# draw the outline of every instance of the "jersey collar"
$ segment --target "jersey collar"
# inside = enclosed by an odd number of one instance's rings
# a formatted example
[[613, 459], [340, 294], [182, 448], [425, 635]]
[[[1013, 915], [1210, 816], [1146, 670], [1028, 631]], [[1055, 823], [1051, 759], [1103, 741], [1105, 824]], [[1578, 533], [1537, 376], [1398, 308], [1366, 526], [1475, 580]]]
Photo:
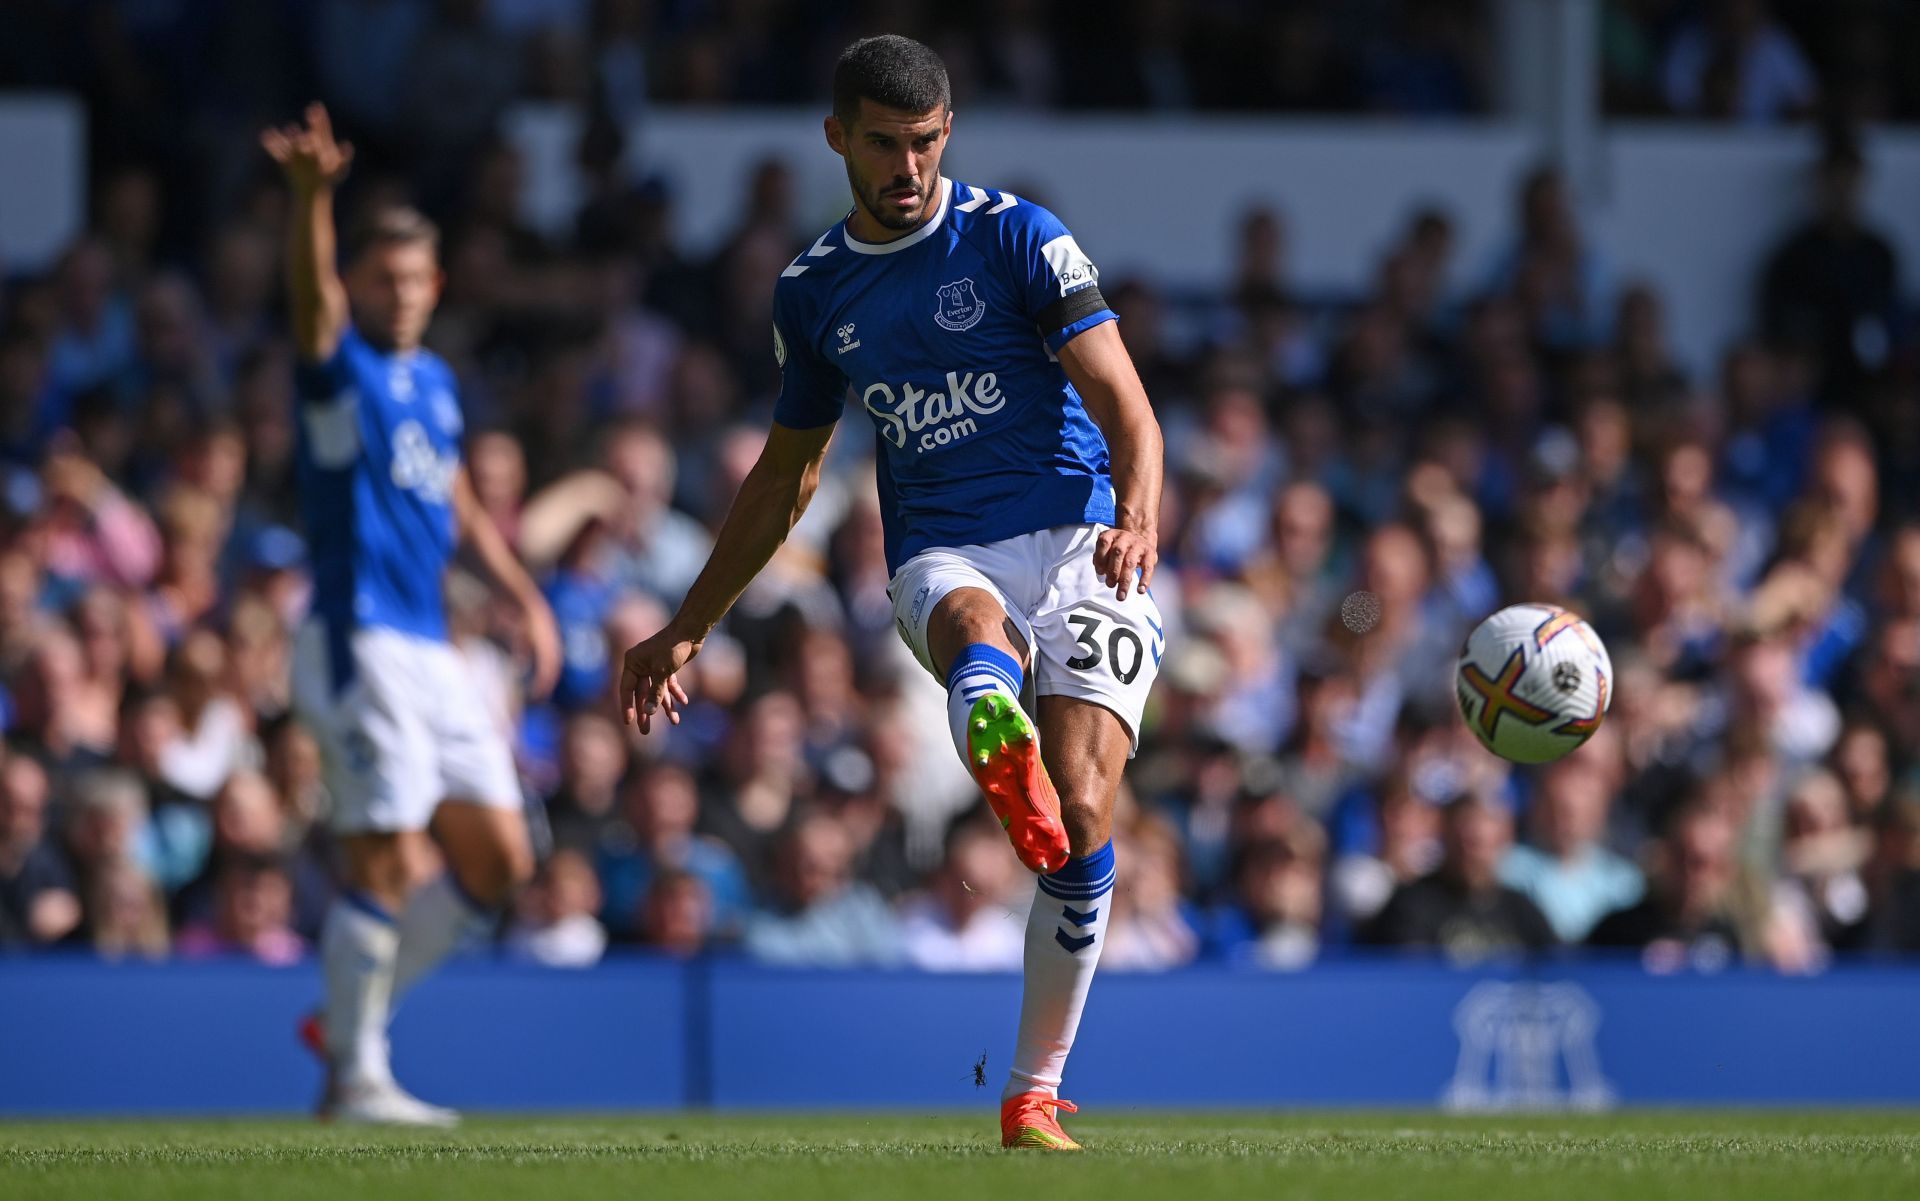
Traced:
[[850, 228], [843, 222], [843, 242], [849, 249], [861, 254], [876, 255], [890, 254], [910, 247], [926, 239], [941, 225], [948, 210], [953, 181], [942, 176], [940, 183], [941, 190], [939, 203], [934, 215], [920, 227], [904, 237], [883, 243], [872, 243], [859, 240], [852, 235]]

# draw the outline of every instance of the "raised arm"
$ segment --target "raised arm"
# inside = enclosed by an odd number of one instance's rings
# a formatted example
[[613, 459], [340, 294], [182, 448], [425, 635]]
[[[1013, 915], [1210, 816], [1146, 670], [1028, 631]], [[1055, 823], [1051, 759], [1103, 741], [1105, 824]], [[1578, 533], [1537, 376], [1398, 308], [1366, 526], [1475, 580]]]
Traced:
[[625, 652], [617, 701], [627, 724], [638, 722], [642, 733], [650, 732], [652, 715], [664, 706], [672, 723], [679, 722], [677, 707], [687, 699], [675, 677], [782, 544], [807, 507], [819, 483], [821, 466], [833, 426], [797, 430], [775, 423], [760, 456], [744, 480], [717, 535], [712, 552], [673, 618], [661, 631]]
[[350, 168], [354, 150], [349, 143], [336, 143], [326, 109], [317, 102], [307, 107], [304, 123], [263, 130], [260, 141], [269, 155], [279, 164], [291, 187], [293, 204], [288, 227], [287, 274], [292, 330], [301, 360], [318, 364], [331, 358], [348, 324], [347, 295], [336, 268], [336, 238], [333, 208], [334, 189]]
[[1095, 550], [1095, 567], [1120, 600], [1128, 596], [1137, 570], [1141, 587], [1150, 587], [1157, 562], [1158, 521], [1164, 468], [1162, 435], [1155, 415], [1115, 324], [1107, 320], [1072, 337], [1058, 351], [1058, 360], [1107, 439], [1116, 503], [1116, 526], [1101, 535]]

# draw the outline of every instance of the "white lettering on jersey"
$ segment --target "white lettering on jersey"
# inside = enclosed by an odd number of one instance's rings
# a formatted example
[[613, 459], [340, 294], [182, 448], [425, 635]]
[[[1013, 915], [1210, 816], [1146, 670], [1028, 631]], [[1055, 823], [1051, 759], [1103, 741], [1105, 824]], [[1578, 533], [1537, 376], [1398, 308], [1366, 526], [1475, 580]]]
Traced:
[[359, 395], [350, 387], [326, 402], [313, 401], [304, 405], [301, 410], [312, 458], [316, 466], [323, 469], [336, 470], [350, 466], [359, 455], [361, 447], [359, 427]]
[[1098, 282], [1098, 271], [1070, 234], [1064, 234], [1041, 246], [1041, 253], [1056, 277], [1061, 296], [1085, 284]]
[[946, 392], [929, 392], [910, 383], [902, 384], [898, 395], [890, 384], [879, 382], [868, 386], [862, 394], [863, 404], [878, 422], [882, 434], [898, 448], [907, 448], [911, 434], [916, 450], [923, 451], [950, 444], [979, 430], [974, 417], [992, 415], [1005, 407], [1006, 395], [999, 390], [995, 372], [946, 372]]
[[417, 492], [430, 503], [445, 504], [450, 498], [460, 465], [457, 454], [450, 452], [443, 456], [436, 452], [425, 430], [417, 420], [406, 420], [394, 430], [390, 475], [394, 484], [403, 490]]

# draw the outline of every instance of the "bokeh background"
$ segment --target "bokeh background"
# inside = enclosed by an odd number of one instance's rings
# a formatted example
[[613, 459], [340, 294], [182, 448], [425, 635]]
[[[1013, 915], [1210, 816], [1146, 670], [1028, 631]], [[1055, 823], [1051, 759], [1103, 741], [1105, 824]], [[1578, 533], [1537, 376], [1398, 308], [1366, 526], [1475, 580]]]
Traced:
[[[513, 615], [461, 574], [448, 587], [454, 624], [490, 711], [512, 735], [543, 866], [486, 955], [577, 968], [626, 951], [795, 965], [1017, 970], [1029, 886], [947, 745], [941, 697], [893, 633], [865, 418], [843, 420], [824, 487], [794, 537], [691, 668], [688, 721], [642, 741], [615, 722], [607, 664], [679, 602], [762, 439], [778, 384], [768, 320], [778, 270], [845, 210], [844, 181], [818, 130], [832, 57], [853, 37], [886, 29], [922, 37], [947, 57], [958, 115], [946, 173], [1052, 206], [1092, 256], [1169, 438], [1159, 580], [1170, 646], [1116, 821], [1120, 881], [1102, 975], [1209, 963], [1293, 973], [1398, 946], [1460, 965], [1522, 953], [1633, 956], [1655, 971], [1823, 973], [1857, 959], [1920, 955], [1920, 135], [1920, 7], [1893, 0], [1134, 0], [1113, 5], [742, 0], [10, 0], [0, 12], [0, 866], [0, 950], [298, 964], [315, 938], [333, 878], [315, 743], [288, 715], [288, 639], [308, 596], [292, 469], [295, 412], [280, 279], [287, 197], [254, 137], [318, 97], [360, 151], [342, 209], [411, 199], [444, 226], [448, 290], [428, 341], [460, 375], [478, 493], [543, 584], [564, 629], [568, 667], [554, 698], [529, 704]], [[1611, 719], [1586, 749], [1547, 770], [1514, 770], [1481, 751], [1452, 709], [1452, 658], [1474, 622], [1514, 600], [1554, 601], [1586, 614], [1609, 644], [1618, 679]], [[1379, 595], [1380, 625], [1355, 637], [1336, 614], [1351, 589]]]

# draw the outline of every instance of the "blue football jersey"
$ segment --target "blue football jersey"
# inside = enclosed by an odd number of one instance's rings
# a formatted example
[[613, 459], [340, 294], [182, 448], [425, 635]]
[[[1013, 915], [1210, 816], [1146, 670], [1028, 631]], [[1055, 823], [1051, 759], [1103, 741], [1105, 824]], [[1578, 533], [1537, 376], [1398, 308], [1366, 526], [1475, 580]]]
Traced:
[[452, 371], [443, 360], [427, 351], [384, 353], [349, 328], [329, 361], [297, 367], [299, 481], [314, 576], [314, 609], [338, 639], [353, 628], [379, 626], [436, 639], [447, 638], [442, 579], [457, 541], [453, 491], [460, 465], [464, 420]]
[[987, 543], [1058, 525], [1115, 520], [1107, 441], [1054, 356], [1068, 339], [1115, 316], [1100, 297], [1095, 268], [1053, 213], [1013, 195], [943, 179], [935, 216], [900, 240], [873, 245], [852, 237], [843, 220], [784, 269], [774, 292], [774, 339], [783, 377], [774, 420], [791, 428], [815, 428], [837, 420], [850, 389], [876, 427], [878, 478], [889, 568], [928, 548]]

